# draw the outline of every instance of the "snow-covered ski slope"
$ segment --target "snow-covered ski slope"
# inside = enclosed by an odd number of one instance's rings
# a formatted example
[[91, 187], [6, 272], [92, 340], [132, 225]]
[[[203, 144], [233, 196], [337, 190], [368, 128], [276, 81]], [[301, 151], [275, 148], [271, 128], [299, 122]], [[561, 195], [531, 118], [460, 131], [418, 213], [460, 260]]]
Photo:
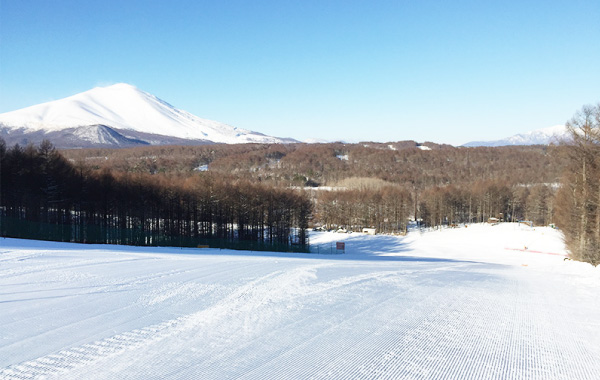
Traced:
[[0, 239], [0, 378], [5, 379], [403, 379], [598, 379], [600, 372], [600, 269], [583, 263], [564, 260], [565, 249], [558, 231], [508, 224], [494, 226], [480, 225], [422, 233], [415, 231], [403, 237], [314, 233], [310, 241], [324, 250], [331, 242], [346, 240], [345, 255], [261, 253], [191, 249], [118, 247]]

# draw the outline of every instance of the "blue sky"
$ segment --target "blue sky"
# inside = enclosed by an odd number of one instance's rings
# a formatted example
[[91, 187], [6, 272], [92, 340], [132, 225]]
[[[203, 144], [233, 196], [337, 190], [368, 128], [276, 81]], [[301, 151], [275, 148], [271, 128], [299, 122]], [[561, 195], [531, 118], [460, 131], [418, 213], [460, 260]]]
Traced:
[[88, 1], [0, 0], [0, 113], [68, 96], [99, 86], [125, 81], [195, 115], [271, 135], [355, 142], [412, 140], [456, 144], [474, 140], [489, 140], [563, 123], [585, 104], [600, 102], [600, 1], [314, 1]]

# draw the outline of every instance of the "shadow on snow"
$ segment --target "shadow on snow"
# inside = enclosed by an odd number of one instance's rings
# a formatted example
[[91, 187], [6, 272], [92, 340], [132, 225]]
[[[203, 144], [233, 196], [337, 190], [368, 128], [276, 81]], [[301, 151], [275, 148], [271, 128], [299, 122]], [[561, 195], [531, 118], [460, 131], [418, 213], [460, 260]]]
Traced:
[[5, 252], [12, 250], [26, 251], [43, 249], [46, 253], [77, 252], [85, 251], [91, 253], [108, 253], [112, 251], [133, 254], [170, 254], [192, 256], [228, 256], [300, 259], [371, 261], [408, 262], [428, 262], [433, 263], [437, 262], [456, 263], [480, 263], [475, 261], [451, 259], [440, 257], [425, 257], [409, 254], [413, 251], [409, 244], [402, 238], [391, 236], [379, 236], [375, 239], [366, 239], [361, 236], [357, 238], [347, 237], [343, 241], [346, 245], [345, 253], [335, 250], [335, 242], [328, 242], [311, 244], [311, 253], [294, 253], [262, 251], [240, 251], [227, 249], [209, 248], [150, 247], [146, 246], [134, 246], [70, 243], [7, 238], [0, 238], [0, 260]]

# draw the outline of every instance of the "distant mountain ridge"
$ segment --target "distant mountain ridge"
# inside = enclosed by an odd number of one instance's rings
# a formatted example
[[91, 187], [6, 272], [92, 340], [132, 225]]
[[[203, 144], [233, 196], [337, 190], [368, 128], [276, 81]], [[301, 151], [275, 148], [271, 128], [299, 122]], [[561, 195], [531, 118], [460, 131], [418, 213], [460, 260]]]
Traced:
[[474, 141], [461, 145], [466, 147], [489, 146], [487, 147], [520, 145], [548, 145], [552, 143], [559, 143], [560, 141], [568, 139], [568, 134], [566, 126], [562, 125], [558, 125], [550, 127], [536, 130], [521, 134], [517, 134], [503, 139], [491, 141]]
[[62, 99], [0, 114], [0, 135], [9, 143], [38, 143], [44, 139], [50, 139], [56, 146], [65, 148], [86, 147], [126, 147], [140, 145], [156, 145], [177, 144], [182, 145], [216, 143], [236, 144], [241, 143], [292, 143], [297, 141], [293, 139], [268, 136], [261, 133], [235, 127], [215, 121], [200, 118], [188, 112], [174, 107], [162, 100], [129, 84], [121, 83], [106, 87], [99, 87]]

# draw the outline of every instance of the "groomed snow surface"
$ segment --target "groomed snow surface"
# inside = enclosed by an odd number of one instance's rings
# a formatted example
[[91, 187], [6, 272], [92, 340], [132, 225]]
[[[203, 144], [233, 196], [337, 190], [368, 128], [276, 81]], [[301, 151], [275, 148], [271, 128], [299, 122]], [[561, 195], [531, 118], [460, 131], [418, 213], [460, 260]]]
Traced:
[[[313, 233], [311, 243], [321, 254], [256, 253], [206, 249], [149, 248], [68, 244], [0, 238], [0, 379], [231, 379], [598, 379], [600, 372], [600, 268], [564, 259], [566, 253], [559, 231], [504, 223], [496, 226], [480, 225], [426, 232], [412, 231], [406, 237], [368, 236], [357, 234]], [[345, 240], [346, 254], [323, 254], [334, 242]]]

